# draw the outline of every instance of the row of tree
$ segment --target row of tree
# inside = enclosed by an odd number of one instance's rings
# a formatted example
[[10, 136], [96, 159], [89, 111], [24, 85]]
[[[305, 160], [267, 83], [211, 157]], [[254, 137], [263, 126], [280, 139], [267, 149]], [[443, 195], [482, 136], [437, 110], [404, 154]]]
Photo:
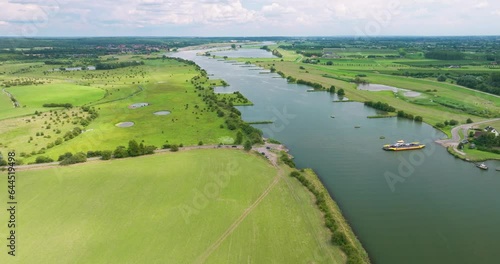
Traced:
[[144, 65], [144, 61], [123, 61], [125, 62], [106, 63], [97, 63], [95, 67], [96, 67], [96, 70], [108, 70], [112, 69], [123, 68], [127, 67], [134, 66]]

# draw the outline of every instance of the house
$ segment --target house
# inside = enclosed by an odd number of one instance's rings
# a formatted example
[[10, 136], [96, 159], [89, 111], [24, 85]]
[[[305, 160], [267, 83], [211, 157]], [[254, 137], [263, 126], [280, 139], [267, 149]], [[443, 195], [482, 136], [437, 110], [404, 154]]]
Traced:
[[336, 59], [341, 57], [339, 55], [335, 53], [335, 49], [331, 48], [324, 48], [322, 54], [323, 52], [323, 58], [331, 58]]
[[494, 128], [490, 126], [487, 126], [484, 130], [484, 131], [489, 132], [495, 134], [495, 136], [499, 136], [499, 132]]

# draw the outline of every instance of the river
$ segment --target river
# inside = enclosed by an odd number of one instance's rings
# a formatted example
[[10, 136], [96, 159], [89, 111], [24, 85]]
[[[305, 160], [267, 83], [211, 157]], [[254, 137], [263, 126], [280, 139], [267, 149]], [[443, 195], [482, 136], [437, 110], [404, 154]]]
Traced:
[[[332, 102], [338, 99], [326, 92], [307, 92], [308, 86], [289, 84], [277, 74], [264, 74], [265, 70], [195, 55], [197, 51], [185, 51], [174, 54], [175, 56], [194, 61], [214, 78], [222, 78], [231, 85], [221, 91], [241, 91], [255, 106], [238, 107], [242, 113], [242, 118], [247, 121], [273, 120], [274, 124], [256, 125], [268, 137], [276, 139], [288, 146], [299, 168], [311, 167], [316, 171], [325, 186], [338, 204], [374, 263], [500, 263], [500, 251], [496, 249], [500, 241], [500, 173], [494, 170], [500, 163], [495, 161], [485, 162], [491, 169], [483, 172], [472, 164], [456, 159], [434, 141], [445, 136], [427, 124], [394, 118], [368, 119], [367, 116], [375, 115], [376, 111], [360, 103]], [[424, 150], [401, 152], [386, 152], [381, 149], [383, 144], [392, 143], [400, 139], [427, 143]], [[255, 50], [255, 54], [265, 51]], [[246, 57], [251, 52], [245, 51]], [[237, 51], [230, 52], [237, 55]]]

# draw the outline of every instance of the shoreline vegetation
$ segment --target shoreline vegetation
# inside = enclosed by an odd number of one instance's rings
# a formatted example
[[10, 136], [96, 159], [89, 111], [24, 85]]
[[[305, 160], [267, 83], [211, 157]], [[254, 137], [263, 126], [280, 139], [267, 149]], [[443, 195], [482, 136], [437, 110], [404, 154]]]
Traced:
[[317, 209], [322, 212], [326, 227], [331, 231], [331, 241], [333, 245], [340, 247], [346, 256], [347, 260], [346, 263], [367, 263], [365, 264], [371, 263], [368, 255], [366, 251], [343, 215], [341, 210], [324, 186], [318, 176], [313, 169], [308, 168], [292, 171], [289, 176], [295, 178], [315, 197]]

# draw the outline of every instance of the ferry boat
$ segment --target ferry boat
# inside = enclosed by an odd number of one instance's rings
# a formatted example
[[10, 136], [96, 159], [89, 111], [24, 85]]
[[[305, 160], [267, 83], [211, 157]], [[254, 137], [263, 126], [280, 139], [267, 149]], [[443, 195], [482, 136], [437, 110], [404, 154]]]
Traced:
[[421, 149], [425, 147], [425, 145], [418, 142], [406, 143], [402, 140], [400, 140], [393, 144], [388, 144], [383, 146], [383, 149], [389, 151], [395, 151], [410, 150]]

